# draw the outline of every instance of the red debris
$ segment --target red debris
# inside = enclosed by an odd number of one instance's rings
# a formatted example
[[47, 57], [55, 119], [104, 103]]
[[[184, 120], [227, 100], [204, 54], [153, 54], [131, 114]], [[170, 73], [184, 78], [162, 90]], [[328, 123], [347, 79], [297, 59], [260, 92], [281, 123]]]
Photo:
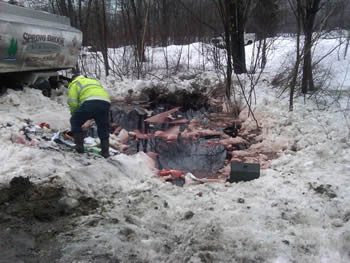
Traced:
[[156, 137], [160, 137], [165, 140], [168, 141], [172, 141], [176, 140], [180, 132], [180, 127], [178, 126], [174, 126], [165, 131], [156, 131], [155, 134]]
[[181, 107], [177, 107], [168, 111], [158, 114], [146, 119], [145, 122], [152, 123], [170, 123], [177, 124], [182, 123], [186, 123], [189, 121], [186, 119], [181, 119], [175, 120], [170, 117], [171, 114], [181, 109]]
[[36, 140], [33, 140], [33, 139], [29, 141], [23, 136], [17, 135], [18, 134], [13, 134], [12, 133], [11, 138], [12, 143], [23, 144], [29, 146], [35, 146], [37, 144]]
[[41, 123], [38, 125], [42, 128], [45, 128], [50, 129], [50, 125], [47, 123]]
[[184, 172], [180, 170], [170, 169], [163, 169], [161, 170], [159, 175], [163, 177], [169, 176], [173, 179], [178, 178], [183, 178], [184, 176]]
[[142, 132], [139, 130], [134, 130], [133, 132], [129, 132], [129, 135], [135, 136], [138, 139], [148, 139], [154, 136], [153, 134], [146, 134]]

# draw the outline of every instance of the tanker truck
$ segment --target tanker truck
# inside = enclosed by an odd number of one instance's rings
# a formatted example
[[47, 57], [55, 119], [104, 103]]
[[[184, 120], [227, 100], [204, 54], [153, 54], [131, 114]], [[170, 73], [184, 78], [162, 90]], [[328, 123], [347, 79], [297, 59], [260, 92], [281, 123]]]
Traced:
[[0, 1], [0, 95], [8, 87], [22, 87], [25, 85], [42, 90], [44, 95], [50, 96], [52, 88], [64, 77], [61, 73], [68, 69], [72, 69], [76, 66], [80, 51], [82, 40], [82, 32], [70, 25], [69, 18], [52, 14], [46, 12], [13, 5]]

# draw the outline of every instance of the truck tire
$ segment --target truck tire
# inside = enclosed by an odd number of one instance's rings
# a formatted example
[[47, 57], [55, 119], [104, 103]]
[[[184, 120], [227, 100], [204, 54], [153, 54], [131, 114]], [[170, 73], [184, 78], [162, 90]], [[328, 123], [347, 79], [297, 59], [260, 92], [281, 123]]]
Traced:
[[34, 88], [42, 90], [42, 94], [47, 97], [51, 97], [51, 86], [49, 80], [43, 78], [39, 78], [35, 83], [33, 86]]
[[0, 89], [0, 96], [1, 96], [6, 93], [7, 89], [7, 87], [3, 86], [1, 86]]

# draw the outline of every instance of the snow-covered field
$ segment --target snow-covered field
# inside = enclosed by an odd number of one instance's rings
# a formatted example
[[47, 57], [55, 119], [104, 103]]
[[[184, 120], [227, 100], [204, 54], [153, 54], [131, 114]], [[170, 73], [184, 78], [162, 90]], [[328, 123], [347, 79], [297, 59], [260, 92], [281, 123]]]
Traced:
[[[277, 152], [278, 158], [273, 160], [271, 168], [261, 170], [261, 177], [255, 181], [236, 183], [209, 183], [180, 187], [160, 181], [149, 157], [143, 153], [132, 156], [120, 154], [107, 159], [89, 159], [74, 153], [53, 151], [35, 146], [12, 143], [13, 134], [18, 134], [24, 123], [17, 118], [29, 118], [35, 123], [48, 122], [54, 129], [69, 130], [69, 112], [66, 103], [66, 90], [62, 88], [51, 98], [43, 97], [38, 90], [26, 88], [22, 91], [9, 90], [0, 99], [0, 188], [6, 188], [14, 177], [28, 177], [35, 185], [63, 187], [65, 193], [59, 202], [72, 209], [83, 205], [81, 197], [95, 199], [98, 203], [98, 208], [91, 211], [70, 216], [65, 229], [48, 229], [57, 242], [59, 251], [52, 262], [273, 262], [277, 263], [298, 262], [350, 262], [350, 155], [349, 96], [343, 91], [343, 97], [336, 101], [328, 98], [329, 105], [320, 110], [311, 98], [304, 104], [302, 98], [296, 100], [293, 113], [288, 111], [288, 96], [277, 98], [278, 90], [272, 89], [269, 83], [288, 57], [292, 56], [293, 41], [281, 38], [275, 45], [263, 79], [256, 88], [258, 101], [254, 107], [256, 115], [262, 127], [262, 143], [254, 147], [271, 148]], [[0, 220], [0, 262], [42, 262], [26, 256], [20, 247], [32, 248], [31, 256], [44, 257], [44, 246], [36, 247], [37, 237], [24, 237], [33, 231], [16, 232], [16, 226], [3, 228], [8, 222]], [[139, 90], [155, 83], [163, 86], [169, 81], [169, 86], [188, 88], [189, 81], [174, 77], [170, 80], [126, 80], [102, 79], [103, 83], [113, 97], [124, 97], [129, 89]], [[350, 91], [349, 58], [344, 59], [335, 52], [320, 63], [325, 67], [332, 69], [333, 74], [328, 89]], [[324, 40], [316, 47], [315, 56], [320, 57], [336, 44], [336, 40]], [[199, 83], [206, 77], [212, 83], [217, 83], [216, 74], [207, 71], [196, 76]], [[11, 210], [11, 202], [0, 205], [4, 212]], [[253, 125], [254, 121], [249, 119], [242, 125]], [[198, 62], [198, 54], [192, 57]], [[251, 47], [247, 46], [248, 55]]]

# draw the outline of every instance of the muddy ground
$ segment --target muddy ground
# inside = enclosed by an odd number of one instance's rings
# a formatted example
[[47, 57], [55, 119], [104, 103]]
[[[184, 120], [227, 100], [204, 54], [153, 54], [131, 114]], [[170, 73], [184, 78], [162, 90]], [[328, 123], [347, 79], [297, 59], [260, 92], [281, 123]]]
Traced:
[[67, 233], [75, 227], [75, 219], [81, 216], [87, 215], [98, 207], [98, 202], [91, 198], [82, 198], [75, 200], [65, 197], [63, 188], [49, 183], [41, 184], [33, 184], [28, 178], [20, 177], [16, 177], [11, 180], [9, 187], [2, 187], [0, 190], [0, 226], [1, 232], [0, 239], [1, 263], [18, 263], [23, 262], [27, 263], [50, 262], [54, 262], [61, 258], [61, 245], [57, 240], [57, 236], [61, 234]]

